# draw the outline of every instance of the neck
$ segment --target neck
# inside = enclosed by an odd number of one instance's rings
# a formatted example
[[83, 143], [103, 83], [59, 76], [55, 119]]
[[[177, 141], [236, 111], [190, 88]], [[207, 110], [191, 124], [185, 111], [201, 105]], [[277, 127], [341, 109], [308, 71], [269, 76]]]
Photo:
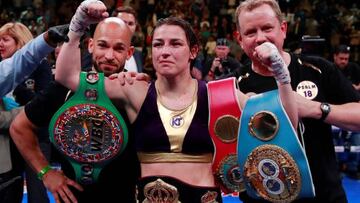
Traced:
[[169, 97], [176, 96], [180, 96], [188, 93], [193, 91], [194, 83], [195, 85], [195, 80], [190, 76], [188, 77], [179, 77], [171, 78], [159, 77], [156, 81], [156, 85], [157, 89], [161, 92], [163, 96], [171, 96]]

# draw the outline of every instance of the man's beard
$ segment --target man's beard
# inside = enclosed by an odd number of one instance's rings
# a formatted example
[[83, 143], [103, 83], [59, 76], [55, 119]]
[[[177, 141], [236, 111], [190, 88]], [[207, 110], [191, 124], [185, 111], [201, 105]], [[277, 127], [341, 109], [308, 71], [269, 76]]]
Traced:
[[93, 61], [93, 65], [95, 70], [99, 73], [105, 73], [103, 74], [107, 77], [113, 74], [122, 72], [124, 68], [124, 64], [123, 66], [117, 66], [116, 69], [114, 69], [111, 71], [102, 70], [99, 66], [99, 64]]

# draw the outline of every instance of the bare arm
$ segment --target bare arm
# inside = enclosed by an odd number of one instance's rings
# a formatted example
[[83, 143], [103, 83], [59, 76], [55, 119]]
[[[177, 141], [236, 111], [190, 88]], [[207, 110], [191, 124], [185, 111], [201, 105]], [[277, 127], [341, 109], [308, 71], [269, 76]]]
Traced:
[[77, 9], [70, 23], [68, 36], [69, 38], [69, 42], [64, 44], [61, 50], [57, 59], [56, 66], [56, 72], [55, 79], [62, 84], [75, 92], [79, 83], [79, 74], [81, 70], [81, 61], [79, 45], [80, 39], [84, 33], [86, 29], [90, 24], [94, 24], [100, 21], [108, 16], [108, 13], [106, 11], [106, 7], [101, 1], [95, 0], [86, 0], [81, 3]]
[[[11, 125], [10, 130], [11, 136], [18, 149], [26, 161], [32, 168], [36, 173], [40, 172], [43, 168], [49, 165], [49, 164], [41, 150], [36, 136], [36, 132], [37, 128], [27, 117], [24, 110], [22, 110], [15, 119]], [[69, 198], [72, 202], [76, 202], [76, 199], [67, 186], [70, 185], [78, 189], [78, 190], [82, 190], [82, 187], [74, 181], [69, 179], [60, 171], [50, 170], [43, 176], [43, 180], [44, 184], [52, 193], [57, 203], [60, 202], [59, 195], [65, 202], [69, 202]]]
[[[360, 131], [360, 102], [353, 102], [340, 105], [331, 105], [331, 110], [325, 120], [326, 123], [348, 130], [355, 131]], [[320, 102], [309, 100], [298, 94], [294, 92], [296, 99], [298, 110], [300, 117], [320, 119], [322, 115], [320, 108]]]
[[81, 69], [81, 57], [79, 45], [80, 43], [80, 36], [69, 30], [68, 36], [69, 38], [69, 42], [63, 44], [62, 48], [56, 61], [56, 70], [55, 79], [62, 84], [71, 90], [76, 91], [79, 83], [79, 76]]

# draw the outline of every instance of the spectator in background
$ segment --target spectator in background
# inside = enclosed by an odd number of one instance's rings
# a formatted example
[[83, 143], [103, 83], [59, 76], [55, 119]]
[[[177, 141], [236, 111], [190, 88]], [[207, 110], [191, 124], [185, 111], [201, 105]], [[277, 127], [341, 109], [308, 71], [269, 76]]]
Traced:
[[[52, 27], [50, 29], [33, 40], [28, 43], [22, 48], [14, 53], [12, 57], [6, 59], [0, 62], [0, 95], [1, 97], [5, 95], [12, 90], [37, 68], [37, 67], [44, 57], [53, 50], [57, 43], [67, 40], [67, 36], [62, 33], [63, 25]], [[0, 47], [0, 52], [6, 49]]]
[[[114, 17], [118, 17], [124, 21], [128, 26], [134, 38], [134, 36], [137, 25], [137, 21], [136, 16], [137, 16], [136, 12], [133, 8], [128, 6], [123, 6], [125, 7], [119, 7], [113, 12], [112, 16]], [[144, 64], [142, 52], [138, 50], [135, 49], [135, 50], [132, 56], [127, 60], [126, 59], [125, 68], [127, 71], [142, 72], [143, 70], [143, 64]]]
[[215, 56], [207, 59], [202, 73], [203, 75], [203, 79], [207, 81], [213, 81], [211, 80], [221, 79], [233, 76], [237, 77], [240, 76], [241, 69], [241, 65], [237, 60], [230, 56], [229, 57], [230, 50], [229, 43], [227, 39], [225, 38], [219, 38], [216, 42], [215, 52]]
[[[48, 85], [52, 79], [50, 66], [45, 57], [40, 63], [37, 68], [29, 77], [25, 78], [25, 81], [16, 87], [13, 93], [16, 102], [22, 106], [31, 100], [34, 96]], [[0, 53], [1, 57], [4, 59], [11, 57], [14, 53], [28, 42], [33, 39], [32, 33], [30, 31], [26, 26], [21, 23], [16, 22], [14, 23], [7, 23], [0, 28], [0, 46], [2, 49]], [[42, 182], [38, 180], [36, 175], [29, 166], [25, 165], [26, 178], [28, 195], [28, 202], [40, 203], [49, 202], [46, 190]], [[47, 159], [50, 159], [50, 142], [48, 137], [47, 128], [45, 127], [38, 131], [39, 136], [38, 136], [40, 145]], [[16, 153], [14, 151], [10, 154]]]
[[[346, 45], [342, 44], [335, 48], [333, 56], [334, 63], [339, 70], [350, 80], [354, 88], [360, 93], [360, 68], [358, 64], [349, 61], [350, 57], [350, 47]], [[345, 143], [350, 143], [350, 152], [345, 164], [345, 173], [351, 178], [356, 179], [360, 179], [360, 153], [351, 150], [352, 148], [351, 146], [360, 146], [360, 132], [356, 132], [341, 130], [342, 139], [344, 139]]]
[[340, 45], [336, 48], [334, 53], [333, 56], [334, 63], [341, 71], [352, 83], [355, 89], [360, 92], [360, 66], [357, 64], [349, 61], [350, 57], [350, 46], [345, 45], [341, 44], [343, 45]]

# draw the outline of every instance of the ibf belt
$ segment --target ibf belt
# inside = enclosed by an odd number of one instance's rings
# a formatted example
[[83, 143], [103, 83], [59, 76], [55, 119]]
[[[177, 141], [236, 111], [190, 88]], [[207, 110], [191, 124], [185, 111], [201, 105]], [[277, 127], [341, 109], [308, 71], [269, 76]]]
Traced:
[[215, 153], [212, 168], [215, 174], [216, 179], [224, 193], [240, 192], [245, 189], [237, 160], [236, 151], [237, 136], [240, 116], [241, 112], [238, 104], [235, 85], [235, 79], [234, 77], [221, 80], [213, 81], [208, 83], [209, 111], [210, 115], [209, 124], [209, 131], [212, 139], [215, 145]]
[[277, 90], [272, 91], [250, 97], [243, 110], [240, 122], [238, 149], [238, 162], [242, 167], [240, 171], [243, 174], [247, 192], [252, 198], [261, 198], [273, 202], [290, 202], [298, 198], [311, 197], [315, 195], [314, 188], [307, 159], [305, 152], [299, 141], [296, 133], [292, 126], [286, 113], [281, 104], [279, 95]]
[[55, 146], [70, 162], [74, 169], [77, 182], [84, 184], [90, 184], [97, 181], [101, 169], [112, 159], [121, 153], [126, 146], [128, 137], [128, 132], [124, 121], [121, 115], [113, 105], [105, 92], [104, 85], [104, 77], [103, 73], [97, 73], [92, 71], [87, 73], [83, 71], [80, 75], [80, 82], [79, 87], [75, 94], [58, 110], [52, 118], [49, 126], [50, 140]]

